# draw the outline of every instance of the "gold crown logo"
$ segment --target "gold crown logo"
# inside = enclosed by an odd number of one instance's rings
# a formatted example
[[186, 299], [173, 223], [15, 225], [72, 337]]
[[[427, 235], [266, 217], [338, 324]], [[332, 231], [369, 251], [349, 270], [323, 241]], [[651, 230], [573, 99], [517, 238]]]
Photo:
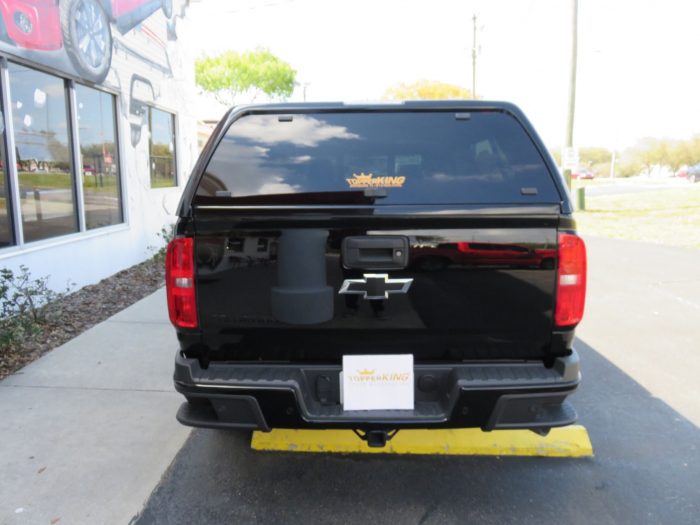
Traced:
[[358, 370], [359, 375], [373, 375], [375, 372], [375, 370], [365, 369], [361, 369], [363, 370]]
[[363, 184], [370, 183], [372, 180], [373, 175], [372, 173], [366, 174], [363, 172], [359, 174], [353, 174], [354, 180], [353, 182], [355, 182], [359, 184]]

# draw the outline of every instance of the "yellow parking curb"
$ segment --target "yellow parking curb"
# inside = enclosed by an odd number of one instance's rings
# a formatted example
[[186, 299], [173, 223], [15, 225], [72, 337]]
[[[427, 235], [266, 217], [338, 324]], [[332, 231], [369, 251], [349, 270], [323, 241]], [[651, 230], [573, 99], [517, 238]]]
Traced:
[[589, 457], [593, 455], [593, 449], [586, 429], [579, 425], [552, 429], [548, 435], [543, 437], [527, 430], [501, 430], [486, 432], [476, 429], [401, 430], [384, 448], [370, 448], [350, 430], [305, 430], [275, 429], [270, 432], [254, 431], [250, 447], [256, 450], [304, 452], [407, 454], [526, 456], [569, 457]]

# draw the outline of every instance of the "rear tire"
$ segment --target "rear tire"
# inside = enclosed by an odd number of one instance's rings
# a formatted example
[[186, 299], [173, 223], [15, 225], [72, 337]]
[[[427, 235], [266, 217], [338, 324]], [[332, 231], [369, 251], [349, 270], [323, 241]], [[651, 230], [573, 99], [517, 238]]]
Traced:
[[111, 66], [112, 50], [112, 37], [110, 23], [107, 16], [98, 0], [62, 0], [60, 4], [60, 19], [63, 41], [66, 52], [77, 73], [84, 79], [96, 83], [101, 83], [107, 75]]

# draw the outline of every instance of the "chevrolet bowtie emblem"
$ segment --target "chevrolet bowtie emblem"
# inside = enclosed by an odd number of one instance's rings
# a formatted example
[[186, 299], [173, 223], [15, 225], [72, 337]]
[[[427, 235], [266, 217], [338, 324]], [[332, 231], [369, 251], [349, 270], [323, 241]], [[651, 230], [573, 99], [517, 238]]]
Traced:
[[339, 291], [339, 294], [351, 294], [362, 295], [365, 300], [389, 299], [389, 294], [399, 293], [404, 294], [408, 292], [413, 280], [412, 278], [398, 279], [390, 279], [388, 274], [364, 274], [362, 279], [346, 279]]

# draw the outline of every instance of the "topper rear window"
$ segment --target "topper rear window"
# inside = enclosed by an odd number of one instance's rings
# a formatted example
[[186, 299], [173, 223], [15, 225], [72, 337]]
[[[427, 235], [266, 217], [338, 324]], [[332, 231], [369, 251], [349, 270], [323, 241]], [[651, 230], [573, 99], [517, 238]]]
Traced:
[[476, 111], [469, 114], [450, 112], [408, 112], [362, 112], [308, 113], [281, 116], [277, 114], [254, 114], [241, 117], [232, 124], [216, 149], [196, 190], [194, 205], [219, 204], [303, 205], [314, 204], [483, 204], [558, 203], [560, 199], [555, 183], [533, 141], [514, 117], [500, 111]]

